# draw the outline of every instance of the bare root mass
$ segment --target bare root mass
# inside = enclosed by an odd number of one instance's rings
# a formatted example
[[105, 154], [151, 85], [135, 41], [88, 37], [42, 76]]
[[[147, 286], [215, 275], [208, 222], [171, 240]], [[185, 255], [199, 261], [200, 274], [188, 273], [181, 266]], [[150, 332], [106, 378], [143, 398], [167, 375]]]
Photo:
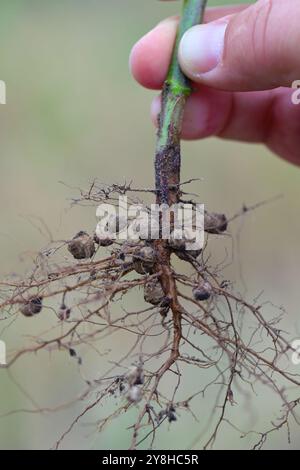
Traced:
[[[142, 240], [136, 241], [100, 240], [92, 234], [81, 231], [71, 240], [63, 242], [52, 242], [37, 255], [32, 271], [23, 279], [9, 278], [0, 283], [1, 319], [5, 324], [22, 315], [29, 317], [48, 314], [54, 319], [52, 328], [32, 338], [30, 347], [9, 352], [8, 369], [12, 368], [22, 357], [43, 351], [65, 351], [77, 361], [80, 369], [86, 365], [80, 351], [83, 346], [99, 351], [101, 364], [107, 359], [107, 371], [101, 376], [85, 381], [83, 393], [77, 398], [83, 405], [82, 411], [65, 429], [55, 445], [57, 449], [75, 426], [106, 400], [113, 397], [114, 404], [106, 415], [104, 407], [96, 427], [100, 432], [114, 420], [132, 409], [136, 410], [136, 416], [130, 428], [132, 434], [131, 449], [141, 446], [151, 448], [157, 444], [155, 440], [160, 427], [173, 426], [187, 413], [197, 420], [204, 409], [211, 409], [206, 425], [201, 422], [201, 433], [192, 444], [206, 448], [212, 448], [222, 431], [229, 426], [237, 432], [237, 438], [254, 435], [254, 448], [261, 448], [271, 433], [283, 427], [288, 429], [292, 419], [299, 423], [296, 413], [300, 398], [297, 394], [300, 377], [289, 371], [290, 356], [293, 351], [279, 325], [284, 312], [280, 311], [272, 318], [266, 318], [263, 305], [257, 302], [250, 304], [234, 292], [232, 285], [222, 274], [226, 262], [211, 266], [210, 242], [214, 236], [228, 236], [226, 216], [206, 214], [206, 240], [204, 249], [198, 252], [189, 252], [173, 240]], [[277, 419], [272, 421], [269, 428], [264, 430], [240, 430], [231, 419], [231, 406], [238, 406], [236, 395], [255, 395], [256, 387], [270, 388], [281, 403]], [[128, 186], [103, 187], [95, 183], [73, 203], [82, 204], [117, 203], [117, 196], [127, 194], [136, 204], [138, 195], [145, 190], [135, 190]], [[126, 335], [128, 347], [113, 364], [101, 352], [103, 341], [111, 336], [111, 346], [116, 333]], [[132, 292], [137, 296], [143, 294], [145, 302], [143, 310], [131, 311], [126, 310], [126, 299]], [[195, 383], [186, 384], [185, 377], [189, 376], [192, 367]], [[248, 211], [244, 206], [241, 214]], [[59, 405], [64, 408], [72, 404]]]

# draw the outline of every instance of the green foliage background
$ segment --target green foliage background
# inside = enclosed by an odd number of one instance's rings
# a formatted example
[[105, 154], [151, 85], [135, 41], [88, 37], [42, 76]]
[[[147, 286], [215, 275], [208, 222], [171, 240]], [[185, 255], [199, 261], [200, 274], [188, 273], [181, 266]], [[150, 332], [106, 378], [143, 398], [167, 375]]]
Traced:
[[[0, 3], [0, 79], [6, 80], [8, 104], [0, 107], [0, 273], [24, 270], [33, 254], [46, 240], [36, 227], [38, 217], [44, 219], [56, 238], [68, 238], [82, 228], [92, 229], [95, 221], [94, 211], [78, 209], [70, 211], [68, 200], [77, 192], [58, 182], [75, 187], [86, 187], [95, 176], [104, 182], [134, 181], [140, 186], [150, 186], [152, 182], [155, 134], [149, 118], [149, 106], [153, 93], [141, 89], [132, 79], [128, 70], [128, 58], [131, 47], [137, 39], [165, 16], [176, 13], [180, 6], [178, 2], [162, 3], [152, 0], [7, 0]], [[276, 305], [283, 306], [289, 311], [284, 329], [292, 331], [299, 322], [299, 277], [300, 255], [299, 186], [300, 170], [278, 159], [261, 146], [208, 139], [202, 142], [184, 144], [183, 178], [201, 176], [204, 180], [191, 188], [200, 193], [208, 208], [232, 214], [244, 203], [251, 204], [282, 193], [283, 198], [251, 214], [243, 224], [238, 223], [231, 229], [234, 236], [243, 227], [238, 244], [235, 238], [236, 257], [226, 276], [237, 281], [237, 289], [244, 289], [243, 279], [247, 284], [247, 296], [251, 299], [261, 292]], [[0, 414], [13, 409], [55, 405], [76, 395], [82, 386], [73, 362], [64, 357], [41, 355], [24, 361], [13, 370], [13, 375], [31, 394], [31, 398], [15, 386], [4, 370], [0, 370]], [[23, 413], [0, 419], [0, 448], [47, 448], [54, 442], [83, 404], [61, 414], [35, 415]], [[119, 448], [128, 446], [129, 433], [125, 429], [132, 421], [132, 416], [115, 423], [112, 428], [89, 439], [89, 428], [77, 427], [65, 444], [67, 448]], [[276, 403], [267, 395], [253, 397], [252, 406], [244, 397], [232, 411], [241, 426], [264, 428], [268, 418], [275, 418]], [[187, 446], [198, 431], [198, 424], [183, 418], [167, 433], [161, 433], [158, 446], [169, 448]], [[10, 349], [22, 345], [26, 334], [34, 332], [35, 326], [30, 320], [4, 332], [0, 332]], [[243, 448], [250, 444], [228, 428], [217, 446], [225, 448]], [[288, 447], [284, 431], [273, 436], [268, 447]], [[103, 366], [99, 362], [87, 365], [86, 375], [100, 373]], [[118, 354], [127, 341], [121, 338], [112, 345]], [[89, 421], [94, 421], [105, 412], [105, 406], [94, 411]], [[299, 448], [299, 431], [295, 431], [294, 439], [290, 448]], [[54, 319], [50, 311], [45, 318], [45, 327]], [[193, 388], [196, 378], [191, 376], [187, 385]]]

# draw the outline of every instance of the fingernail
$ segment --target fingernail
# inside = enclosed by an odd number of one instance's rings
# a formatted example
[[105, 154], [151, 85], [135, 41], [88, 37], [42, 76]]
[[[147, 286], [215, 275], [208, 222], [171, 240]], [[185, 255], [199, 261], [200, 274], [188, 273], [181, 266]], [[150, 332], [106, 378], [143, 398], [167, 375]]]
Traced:
[[179, 20], [179, 17], [177, 16], [171, 16], [173, 17], [169, 17], [165, 19], [164, 19], [158, 23], [156, 27], [159, 26], [167, 24], [178, 24]]
[[216, 22], [203, 25], [199, 25], [192, 28], [186, 32], [182, 39], [179, 50], [179, 59], [184, 72], [192, 78], [211, 71], [218, 66], [221, 61], [223, 55], [225, 34], [228, 23], [226, 22]]

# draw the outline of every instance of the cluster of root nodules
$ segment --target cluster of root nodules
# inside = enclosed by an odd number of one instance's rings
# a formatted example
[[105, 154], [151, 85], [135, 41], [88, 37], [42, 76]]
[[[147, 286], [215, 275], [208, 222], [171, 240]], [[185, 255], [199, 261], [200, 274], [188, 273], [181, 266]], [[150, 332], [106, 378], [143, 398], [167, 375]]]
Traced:
[[[51, 352], [52, 364], [56, 353], [65, 354], [67, 364], [73, 360], [83, 382], [82, 394], [70, 402], [58, 404], [57, 410], [66, 408], [80, 402], [82, 409], [72, 422], [66, 424], [54, 447], [59, 449], [78, 423], [88, 421], [90, 412], [99, 411], [95, 431], [101, 433], [106, 426], [112, 426], [125, 413], [129, 413], [129, 426], [123, 426], [132, 448], [160, 446], [161, 431], [167, 429], [171, 432], [183, 420], [196, 420], [198, 425], [190, 427], [196, 434], [185, 445], [208, 448], [223, 442], [222, 438], [227, 431], [234, 432], [239, 443], [242, 436], [252, 448], [261, 448], [273, 432], [285, 429], [288, 440], [292, 423], [298, 423], [297, 410], [300, 400], [299, 388], [300, 378], [291, 366], [291, 335], [279, 328], [284, 311], [277, 309], [270, 319], [270, 308], [258, 299], [248, 302], [235, 293], [231, 282], [224, 278], [224, 269], [228, 263], [228, 255], [220, 262], [213, 265], [210, 246], [217, 240], [222, 243], [230, 239], [231, 221], [249, 211], [245, 205], [238, 214], [229, 220], [223, 214], [205, 214], [206, 241], [203, 250], [185, 251], [185, 244], [171, 238], [166, 244], [150, 240], [122, 241], [107, 238], [99, 240], [94, 233], [81, 230], [64, 242], [52, 242], [36, 256], [33, 268], [24, 279], [8, 278], [0, 283], [1, 317], [5, 329], [12, 321], [23, 317], [35, 327], [38, 320], [45, 317], [52, 327], [31, 338], [29, 343], [19, 350], [8, 352], [7, 368], [11, 368], [27, 356], [34, 358], [43, 351]], [[129, 185], [106, 187], [94, 183], [87, 192], [82, 192], [73, 203], [79, 205], [97, 205], [102, 202], [117, 203], [117, 196], [127, 194], [131, 203], [140, 203], [140, 197], [152, 196], [153, 191], [134, 189]], [[255, 423], [251, 419], [250, 429], [243, 429], [236, 419], [252, 413], [257, 416], [266, 396], [278, 404], [277, 417], [271, 416], [264, 429], [255, 429]], [[94, 377], [87, 377], [93, 369], [88, 361], [89, 349], [96, 355], [94, 369], [103, 371]]]

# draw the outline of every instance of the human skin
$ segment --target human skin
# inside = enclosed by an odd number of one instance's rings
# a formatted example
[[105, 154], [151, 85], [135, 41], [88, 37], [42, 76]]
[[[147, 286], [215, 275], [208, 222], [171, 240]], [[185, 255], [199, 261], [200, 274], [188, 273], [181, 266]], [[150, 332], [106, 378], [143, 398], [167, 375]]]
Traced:
[[[182, 139], [191, 140], [214, 136], [242, 141], [263, 143], [275, 153], [290, 162], [300, 165], [300, 105], [293, 104], [291, 87], [294, 81], [300, 80], [300, 0], [258, 0], [255, 4], [206, 9], [205, 24], [193, 27], [184, 36], [179, 47], [179, 61], [184, 72], [193, 81], [194, 91], [186, 105], [182, 134]], [[157, 90], [161, 89], [167, 74], [178, 24], [178, 17], [172, 17], [160, 23], [145, 36], [133, 47], [130, 58], [130, 65], [133, 76], [144, 87]], [[152, 105], [152, 117], [155, 124], [160, 110], [160, 97], [156, 97]]]

